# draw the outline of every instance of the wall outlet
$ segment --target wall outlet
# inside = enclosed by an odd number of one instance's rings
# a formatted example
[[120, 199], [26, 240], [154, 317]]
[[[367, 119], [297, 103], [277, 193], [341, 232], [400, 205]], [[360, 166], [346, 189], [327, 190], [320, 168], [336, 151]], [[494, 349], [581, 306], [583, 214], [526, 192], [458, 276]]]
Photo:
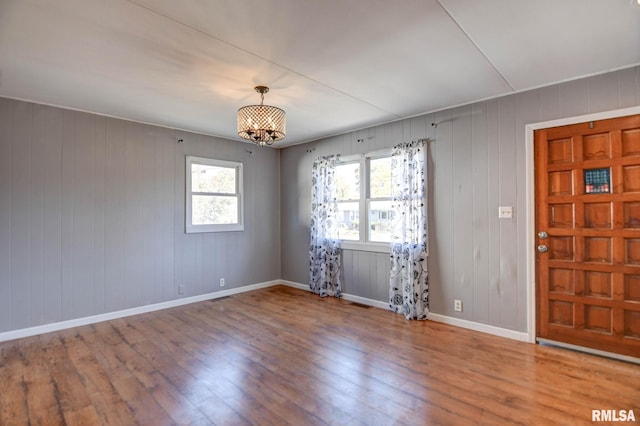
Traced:
[[456, 300], [458, 299], [454, 300], [454, 311], [458, 312], [462, 312], [463, 310], [463, 302], [460, 300]]
[[225, 285], [225, 280], [224, 278], [220, 278], [220, 282], [219, 283], [220, 287], [224, 287]]
[[513, 218], [513, 207], [511, 206], [500, 206], [499, 209], [499, 215], [498, 217], [502, 219], [509, 219]]
[[184, 294], [185, 290], [185, 286], [183, 285], [178, 285], [178, 294], [180, 295]]

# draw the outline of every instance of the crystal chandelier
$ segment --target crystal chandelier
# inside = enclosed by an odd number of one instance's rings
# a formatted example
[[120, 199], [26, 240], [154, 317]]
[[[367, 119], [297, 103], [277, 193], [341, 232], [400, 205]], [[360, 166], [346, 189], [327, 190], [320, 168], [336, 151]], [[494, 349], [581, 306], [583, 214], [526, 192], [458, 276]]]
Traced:
[[271, 145], [276, 141], [284, 139], [286, 131], [286, 114], [284, 110], [273, 106], [263, 105], [264, 99], [264, 94], [268, 92], [269, 88], [265, 86], [256, 86], [255, 90], [261, 94], [261, 101], [260, 105], [251, 105], [243, 107], [238, 110], [237, 123], [238, 135], [243, 138], [251, 141], [260, 146]]

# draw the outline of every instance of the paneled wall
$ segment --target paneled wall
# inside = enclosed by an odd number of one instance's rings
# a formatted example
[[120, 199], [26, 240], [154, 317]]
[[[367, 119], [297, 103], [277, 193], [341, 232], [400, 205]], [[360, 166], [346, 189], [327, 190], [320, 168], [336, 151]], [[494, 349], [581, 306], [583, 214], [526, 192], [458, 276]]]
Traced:
[[[120, 310], [219, 290], [219, 278], [225, 278], [225, 289], [278, 279], [280, 275], [279, 152], [271, 149], [256, 149], [252, 145], [62, 109], [0, 98], [0, 332]], [[187, 154], [244, 162], [245, 177], [245, 232], [184, 234], [185, 158]], [[178, 285], [185, 285], [184, 295], [178, 295]]]
[[[640, 105], [640, 66], [451, 109], [283, 149], [281, 155], [282, 235], [283, 246], [282, 279], [303, 283], [308, 283], [308, 255], [311, 164], [316, 157], [331, 154], [345, 155], [375, 151], [401, 142], [425, 137], [429, 139], [429, 201], [430, 253], [429, 257], [431, 312], [518, 331], [526, 331], [527, 318], [526, 245], [526, 175], [525, 128], [526, 124]], [[344, 292], [386, 302], [388, 291], [388, 254], [355, 251], [344, 251]], [[514, 219], [498, 219], [498, 206], [514, 206]], [[463, 299], [464, 311], [456, 314], [453, 309], [453, 299]]]

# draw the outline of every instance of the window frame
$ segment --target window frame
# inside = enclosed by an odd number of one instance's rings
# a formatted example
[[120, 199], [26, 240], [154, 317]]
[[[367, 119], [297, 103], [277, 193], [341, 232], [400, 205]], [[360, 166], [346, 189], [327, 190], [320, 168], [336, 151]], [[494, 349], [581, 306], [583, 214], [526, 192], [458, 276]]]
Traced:
[[[358, 203], [358, 230], [360, 235], [358, 240], [341, 239], [343, 248], [345, 243], [357, 243], [361, 241], [360, 225], [362, 222], [362, 202], [361, 204], [362, 196], [362, 165], [360, 159], [351, 157], [349, 158], [341, 159], [337, 161], [336, 167], [352, 165], [353, 164], [357, 164], [360, 169], [360, 179], [361, 179], [359, 191], [358, 198], [352, 199], [337, 199], [337, 204], [338, 206], [342, 203]], [[338, 212], [341, 210], [338, 207]]]
[[[222, 232], [244, 231], [244, 208], [243, 185], [243, 163], [239, 162], [187, 155], [185, 161], [185, 233], [199, 233]], [[193, 195], [203, 195], [233, 197], [237, 198], [237, 222], [226, 224], [192, 224], [193, 202]], [[234, 169], [236, 178], [235, 183], [236, 188], [234, 193], [192, 192], [192, 185], [191, 172], [193, 164]]]
[[388, 253], [390, 250], [390, 242], [375, 242], [369, 240], [369, 213], [368, 209], [371, 201], [390, 201], [392, 197], [376, 198], [370, 198], [370, 160], [375, 159], [391, 157], [392, 149], [386, 149], [365, 154], [345, 156], [340, 156], [337, 162], [337, 166], [356, 163], [359, 163], [360, 171], [360, 190], [359, 209], [359, 240], [349, 240], [341, 239], [341, 248], [349, 250]]

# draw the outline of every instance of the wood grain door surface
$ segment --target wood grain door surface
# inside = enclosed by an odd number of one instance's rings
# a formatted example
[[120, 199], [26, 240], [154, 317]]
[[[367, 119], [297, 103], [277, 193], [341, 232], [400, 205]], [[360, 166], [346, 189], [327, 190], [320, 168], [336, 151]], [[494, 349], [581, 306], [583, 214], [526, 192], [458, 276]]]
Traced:
[[536, 333], [537, 337], [640, 358], [640, 115], [631, 116], [539, 130], [535, 131], [536, 243], [540, 251], [536, 250]]

